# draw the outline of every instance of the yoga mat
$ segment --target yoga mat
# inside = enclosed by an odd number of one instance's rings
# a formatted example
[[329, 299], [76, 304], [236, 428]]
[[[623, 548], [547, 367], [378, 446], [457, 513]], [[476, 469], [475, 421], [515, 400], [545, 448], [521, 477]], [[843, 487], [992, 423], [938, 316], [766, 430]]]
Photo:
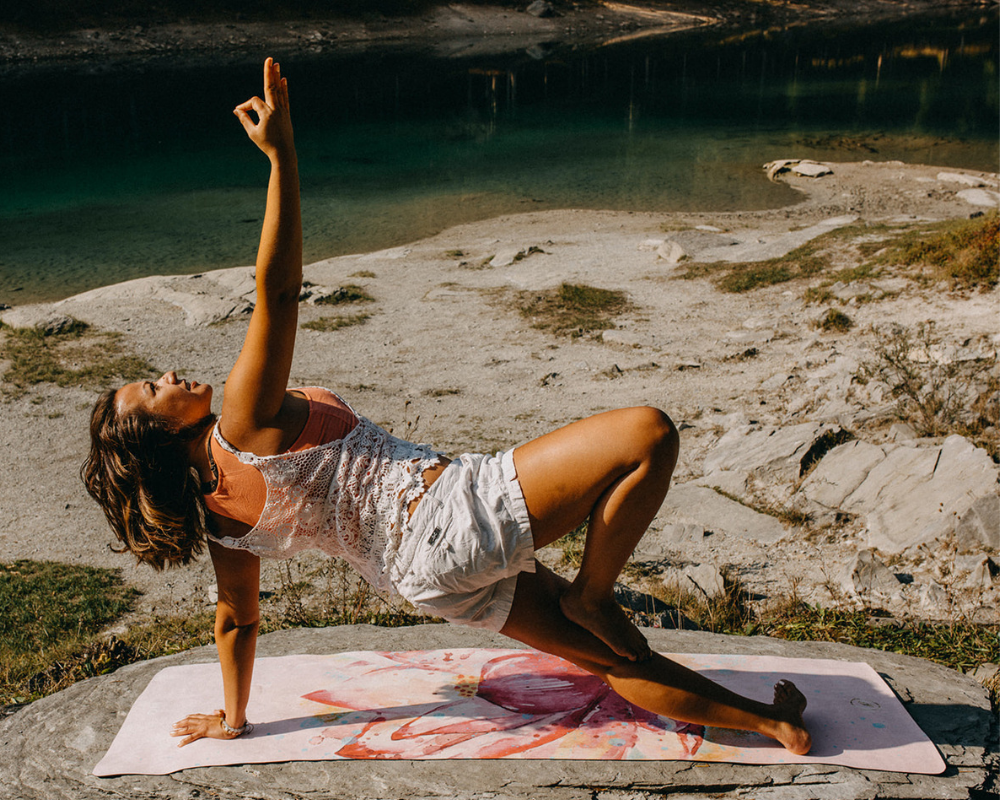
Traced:
[[209, 713], [222, 705], [222, 679], [218, 663], [167, 667], [156, 675], [134, 704], [107, 754], [94, 769], [94, 775], [164, 774], [199, 766], [294, 761], [350, 759], [466, 759], [479, 758], [689, 760], [755, 764], [822, 763], [869, 769], [936, 774], [945, 768], [940, 755], [878, 674], [867, 664], [826, 660], [736, 655], [664, 654], [743, 695], [770, 703], [774, 684], [783, 677], [794, 681], [809, 701], [804, 717], [815, 741], [809, 756], [794, 756], [763, 735], [680, 723], [631, 706], [598, 679], [560, 659], [536, 651], [469, 648], [411, 652], [356, 652], [257, 659], [247, 717], [256, 725], [252, 734], [229, 741], [202, 739], [180, 749], [169, 733], [173, 723], [190, 713]]

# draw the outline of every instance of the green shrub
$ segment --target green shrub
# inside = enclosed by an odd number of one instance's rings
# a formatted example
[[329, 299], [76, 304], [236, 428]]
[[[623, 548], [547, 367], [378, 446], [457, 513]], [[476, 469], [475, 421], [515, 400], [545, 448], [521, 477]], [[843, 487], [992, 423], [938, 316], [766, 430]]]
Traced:
[[821, 319], [817, 323], [817, 327], [827, 332], [847, 333], [853, 326], [853, 322], [848, 315], [841, 311], [836, 309], [828, 309]]

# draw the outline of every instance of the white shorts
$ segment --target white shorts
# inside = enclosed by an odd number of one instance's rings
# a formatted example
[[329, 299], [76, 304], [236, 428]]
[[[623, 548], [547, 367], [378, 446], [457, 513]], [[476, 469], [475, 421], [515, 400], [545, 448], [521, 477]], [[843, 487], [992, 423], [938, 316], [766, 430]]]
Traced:
[[497, 631], [505, 624], [512, 604], [518, 573], [535, 571], [534, 546], [526, 505], [514, 468], [512, 450], [496, 456], [465, 454], [453, 460], [424, 494], [404, 533], [391, 571], [396, 591], [421, 611], [455, 623]]

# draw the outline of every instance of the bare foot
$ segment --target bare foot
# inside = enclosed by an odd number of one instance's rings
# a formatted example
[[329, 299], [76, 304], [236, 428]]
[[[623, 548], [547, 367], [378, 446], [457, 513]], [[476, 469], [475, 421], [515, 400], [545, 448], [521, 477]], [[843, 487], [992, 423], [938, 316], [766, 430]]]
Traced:
[[652, 652], [645, 637], [628, 617], [621, 607], [611, 597], [590, 604], [570, 590], [560, 596], [560, 606], [563, 613], [569, 620], [588, 630], [608, 645], [617, 654], [632, 661], [642, 661], [651, 657]]
[[791, 681], [782, 680], [774, 685], [774, 700], [773, 704], [776, 714], [776, 727], [772, 735], [788, 750], [797, 755], [804, 755], [808, 753], [812, 744], [811, 736], [805, 728], [802, 716], [807, 704], [806, 698]]

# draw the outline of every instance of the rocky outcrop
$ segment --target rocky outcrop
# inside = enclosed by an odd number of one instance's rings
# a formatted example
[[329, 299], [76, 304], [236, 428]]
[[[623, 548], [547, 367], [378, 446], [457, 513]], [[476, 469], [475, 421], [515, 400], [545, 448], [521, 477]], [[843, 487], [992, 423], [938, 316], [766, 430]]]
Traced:
[[169, 304], [181, 310], [188, 326], [203, 327], [252, 312], [256, 297], [253, 267], [242, 268], [218, 270], [190, 276], [152, 276], [92, 290], [53, 304], [50, 308], [68, 313], [88, 322], [88, 310], [92, 304], [101, 305], [111, 303], [127, 308], [151, 301]]
[[987, 453], [960, 436], [952, 435], [939, 445], [919, 442], [878, 446], [861, 442], [849, 442], [834, 449], [824, 457], [802, 485], [801, 493], [825, 514], [837, 510], [866, 518], [870, 545], [888, 553], [896, 553], [930, 542], [944, 540], [962, 531], [962, 548], [987, 547], [1000, 548], [1000, 528], [992, 524], [997, 518], [997, 488], [1000, 471]]
[[[169, 775], [98, 778], [90, 773], [112, 741], [133, 702], [158, 670], [172, 665], [213, 661], [215, 648], [206, 647], [125, 667], [114, 673], [85, 681], [27, 706], [0, 723], [0, 783], [10, 800], [93, 800], [110, 797], [151, 798], [256, 798], [268, 800], [334, 796], [348, 800], [386, 797], [518, 800], [569, 800], [597, 796], [605, 800], [632, 800], [669, 794], [676, 797], [834, 798], [841, 800], [880, 798], [965, 798], [989, 787], [990, 774], [996, 772], [995, 729], [985, 688], [970, 678], [924, 660], [830, 643], [795, 643], [759, 637], [729, 637], [699, 632], [646, 629], [653, 648], [666, 652], [715, 652], [780, 655], [867, 662], [882, 675], [941, 752], [949, 768], [938, 776], [912, 775], [820, 765], [757, 766], [683, 762], [549, 761], [354, 761], [300, 762], [197, 768]], [[262, 656], [349, 651], [517, 646], [501, 636], [444, 625], [426, 625], [409, 628], [383, 629], [367, 626], [280, 631], [260, 638], [257, 653]]]

